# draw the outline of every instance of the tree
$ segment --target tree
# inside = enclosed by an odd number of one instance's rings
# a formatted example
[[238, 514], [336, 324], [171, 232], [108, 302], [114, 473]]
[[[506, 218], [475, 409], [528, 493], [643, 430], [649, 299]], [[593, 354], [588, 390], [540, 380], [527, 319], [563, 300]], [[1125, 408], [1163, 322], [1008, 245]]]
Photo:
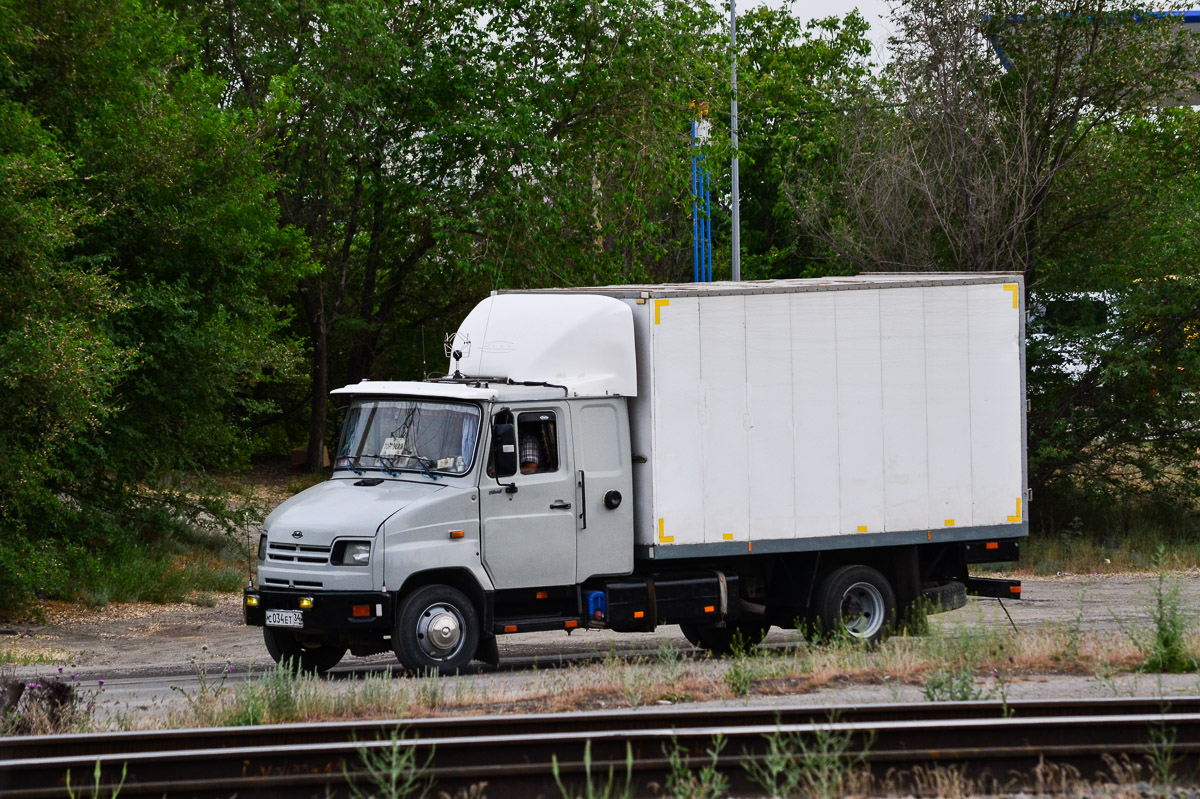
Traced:
[[1174, 18], [1157, 16], [1138, 4], [1100, 0], [1057, 0], [1031, 6], [972, 0], [909, 0], [895, 9], [893, 59], [885, 75], [889, 110], [873, 110], [846, 117], [846, 135], [853, 143], [844, 156], [846, 218], [828, 237], [838, 252], [864, 271], [920, 270], [1023, 271], [1029, 286], [1037, 285], [1041, 265], [1057, 241], [1099, 209], [1081, 209], [1082, 217], [1066, 216], [1057, 201], [1071, 182], [1068, 174], [1086, 175], [1101, 152], [1090, 145], [1097, 132], [1189, 90], [1200, 65], [1200, 49]]
[[[214, 466], [235, 466], [247, 458], [244, 419], [254, 411], [253, 387], [292, 370], [295, 357], [283, 329], [288, 319], [269, 301], [277, 286], [291, 284], [307, 265], [291, 231], [280, 227], [253, 132], [235, 112], [219, 108], [220, 84], [189, 67], [190, 45], [169, 14], [136, 1], [0, 4], [2, 84], [0, 106], [7, 188], [4, 198], [6, 286], [2, 291], [6, 443], [13, 443], [0, 492], [0, 522], [9, 532], [37, 538], [24, 552], [19, 537], [3, 540], [0, 572], [43, 570], [36, 588], [53, 595], [73, 593], [79, 569], [97, 572], [142, 564], [141, 555], [186, 528], [236, 529], [244, 515], [231, 511], [214, 485], [197, 485], [195, 476]], [[28, 581], [6, 598], [25, 600], [31, 587]], [[154, 592], [153, 581], [143, 579], [131, 591]]]
[[[834, 255], [810, 226], [801, 225], [793, 211], [792, 197], [820, 195], [837, 181], [837, 168], [843, 133], [836, 121], [850, 109], [875, 104], [866, 21], [855, 11], [842, 19], [830, 18], [804, 23], [789, 10], [759, 6], [739, 17], [739, 126], [742, 194], [741, 201], [743, 274], [752, 279], [798, 277], [829, 273]], [[836, 207], [826, 206], [825, 214], [837, 213]]]
[[308, 468], [319, 468], [329, 419], [328, 392], [337, 382], [375, 376], [394, 377], [414, 370], [408, 345], [414, 330], [446, 331], [488, 288], [600, 282], [640, 277], [679, 245], [685, 222], [678, 203], [686, 188], [686, 106], [713, 73], [700, 54], [715, 28], [713, 11], [683, 3], [474, 0], [397, 4], [357, 0], [350, 3], [180, 3], [180, 12], [196, 26], [206, 69], [226, 82], [226, 102], [259, 120], [279, 184], [275, 193], [282, 223], [305, 232], [317, 270], [298, 281], [296, 301], [311, 352]]
[[[832, 193], [845, 214], [829, 216], [822, 235], [839, 254], [863, 271], [1022, 271], [1033, 330], [1028, 346], [1030, 484], [1042, 508], [1053, 510], [1063, 497], [1170, 497], [1194, 493], [1197, 405], [1196, 289], [1191, 275], [1198, 242], [1194, 226], [1185, 223], [1199, 199], [1192, 152], [1196, 122], [1194, 111], [1159, 109], [1195, 87], [1200, 46], [1173, 18], [1128, 2], [1050, 2], [1028, 6], [959, 0], [908, 0], [895, 13], [894, 59], [885, 73], [885, 104], [845, 117], [844, 183]], [[1056, 308], [1093, 303], [1105, 309], [1102, 318], [1052, 318]], [[798, 212], [811, 223], [822, 213], [820, 202], [797, 202]]]

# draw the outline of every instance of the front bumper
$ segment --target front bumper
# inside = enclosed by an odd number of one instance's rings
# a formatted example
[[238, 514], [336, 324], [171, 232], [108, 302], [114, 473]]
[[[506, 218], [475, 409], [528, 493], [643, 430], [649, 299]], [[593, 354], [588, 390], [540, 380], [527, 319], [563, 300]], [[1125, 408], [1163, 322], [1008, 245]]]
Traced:
[[[266, 610], [301, 610], [303, 614], [303, 630], [324, 631], [390, 632], [392, 626], [393, 610], [393, 596], [384, 592], [344, 592], [324, 591], [312, 592], [288, 590], [263, 590], [246, 587], [244, 591], [243, 604], [245, 625], [264, 627]], [[312, 599], [312, 607], [301, 609], [300, 602], [302, 598]], [[364, 606], [369, 613], [365, 616], [361, 615]], [[360, 615], [354, 615], [357, 607]]]

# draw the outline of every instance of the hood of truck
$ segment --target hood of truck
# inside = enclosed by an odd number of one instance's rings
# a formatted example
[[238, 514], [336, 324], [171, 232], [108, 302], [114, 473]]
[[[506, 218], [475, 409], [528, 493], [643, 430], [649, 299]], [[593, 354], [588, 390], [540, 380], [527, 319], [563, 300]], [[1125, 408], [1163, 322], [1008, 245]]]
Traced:
[[335, 478], [307, 489], [281, 504], [265, 520], [264, 527], [271, 540], [286, 541], [308, 545], [328, 545], [338, 536], [373, 536], [387, 518], [412, 504], [436, 495], [446, 487], [442, 484], [399, 480], [385, 480], [377, 485], [355, 485], [360, 480]]

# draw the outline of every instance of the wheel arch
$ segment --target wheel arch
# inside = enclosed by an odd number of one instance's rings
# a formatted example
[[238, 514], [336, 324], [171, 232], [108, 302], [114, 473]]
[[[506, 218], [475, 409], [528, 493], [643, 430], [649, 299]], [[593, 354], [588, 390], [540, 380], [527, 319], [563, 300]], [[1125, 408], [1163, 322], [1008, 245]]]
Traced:
[[474, 574], [469, 570], [462, 568], [443, 568], [423, 571], [412, 574], [406, 579], [396, 595], [396, 605], [398, 609], [403, 599], [415, 590], [428, 585], [446, 585], [461, 591], [472, 602], [479, 617], [484, 631], [490, 631], [493, 619], [493, 610], [489, 592], [485, 591]]

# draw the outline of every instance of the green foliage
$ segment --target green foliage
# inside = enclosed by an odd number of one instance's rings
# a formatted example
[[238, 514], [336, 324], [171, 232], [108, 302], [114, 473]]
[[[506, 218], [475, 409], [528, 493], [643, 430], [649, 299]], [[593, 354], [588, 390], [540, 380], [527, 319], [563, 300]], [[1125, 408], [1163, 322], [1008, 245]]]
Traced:
[[1200, 659], [1187, 647], [1187, 638], [1191, 626], [1181, 605], [1181, 586], [1177, 581], [1168, 577], [1165, 568], [1165, 549], [1160, 549], [1158, 554], [1159, 564], [1159, 575], [1156, 581], [1153, 594], [1154, 604], [1151, 610], [1151, 628], [1148, 635], [1134, 636], [1145, 657], [1142, 668], [1146, 671], [1155, 672], [1178, 673], [1193, 672], [1200, 669]]
[[708, 757], [708, 762], [697, 768], [693, 765], [693, 760], [687, 750], [674, 741], [672, 747], [663, 747], [668, 759], [669, 771], [664, 789], [663, 795], [672, 799], [720, 799], [727, 794], [729, 787], [729, 780], [719, 769], [719, 759], [726, 742], [723, 736], [717, 735], [705, 753]]
[[633, 756], [631, 745], [627, 744], [625, 764], [626, 773], [624, 783], [620, 782], [616, 774], [616, 765], [610, 766], [605, 777], [592, 774], [591, 741], [585, 743], [583, 763], [584, 782], [581, 787], [569, 786], [564, 783], [556, 755], [552, 756], [552, 773], [562, 799], [629, 799], [633, 794], [632, 786]]
[[746, 759], [744, 766], [751, 780], [761, 787], [769, 797], [807, 796], [816, 799], [837, 799], [855, 791], [857, 781], [862, 778], [862, 768], [873, 741], [873, 733], [863, 741], [861, 751], [853, 751], [855, 735], [851, 730], [836, 728], [836, 718], [831, 718], [828, 725], [817, 725], [810, 731], [789, 733], [778, 730], [772, 735], [765, 736], [767, 751], [756, 759]]
[[102, 784], [101, 760], [96, 760], [94, 767], [92, 784], [86, 787], [86, 790], [77, 794], [71, 783], [71, 773], [68, 768], [65, 778], [65, 785], [69, 799], [109, 799], [117, 799], [123, 787], [127, 777], [127, 764], [122, 764], [122, 770], [120, 780], [117, 784], [113, 785]]
[[947, 701], [952, 702], [974, 701], [986, 698], [989, 694], [975, 684], [975, 670], [967, 666], [957, 668], [937, 669], [928, 674], [923, 689], [923, 694], [926, 701], [935, 702]]
[[[846, 271], [827, 244], [812, 229], [826, 224], [841, 211], [829, 193], [839, 180], [839, 163], [844, 141], [839, 121], [846, 110], [875, 103], [867, 23], [856, 10], [842, 19], [832, 17], [804, 23], [787, 9], [776, 9], [763, 5], [739, 14], [739, 145], [743, 260], [742, 275], [752, 279], [818, 276]], [[804, 203], [812, 208], [824, 201], [820, 215], [801, 224], [793, 208], [800, 197], [813, 197]], [[723, 182], [725, 165], [716, 168]]]
[[427, 759], [422, 763], [418, 761], [417, 752], [411, 741], [406, 739], [405, 732], [397, 726], [388, 740], [358, 747], [360, 761], [370, 788], [361, 787], [357, 778], [346, 770], [351, 796], [355, 799], [404, 799], [427, 796], [433, 787], [434, 779], [428, 772], [434, 758], [434, 748], [430, 747]]
[[288, 319], [271, 300], [307, 268], [296, 234], [280, 227], [254, 130], [234, 111], [221, 108], [221, 85], [186, 64], [191, 45], [173, 16], [148, 3], [1, 4], [0, 155], [0, 257], [6, 278], [0, 292], [0, 444], [8, 454], [0, 465], [0, 560], [15, 567], [0, 574], [0, 612], [29, 603], [37, 596], [68, 597], [89, 593], [94, 601], [130, 593], [126, 588], [100, 585], [104, 580], [134, 584], [134, 578], [104, 573], [154, 562], [163, 587], [144, 587], [139, 594], [175, 595], [165, 561], [130, 553], [171, 551], [196, 528], [234, 534], [256, 513], [250, 506], [231, 512], [224, 488], [202, 476], [208, 468], [238, 466], [248, 455], [244, 425], [262, 407], [253, 396], [260, 384], [292, 374], [297, 361], [283, 326]]

